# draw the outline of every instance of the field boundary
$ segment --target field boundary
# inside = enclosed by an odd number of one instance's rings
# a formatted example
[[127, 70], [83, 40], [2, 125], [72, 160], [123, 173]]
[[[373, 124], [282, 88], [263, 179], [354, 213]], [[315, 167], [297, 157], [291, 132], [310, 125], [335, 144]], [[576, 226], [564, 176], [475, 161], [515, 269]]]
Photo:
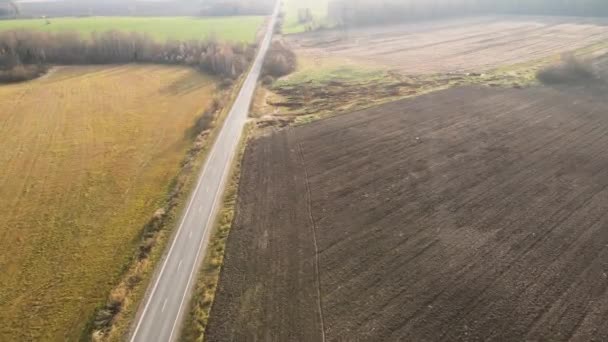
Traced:
[[224, 191], [222, 205], [219, 209], [217, 217], [208, 239], [208, 250], [199, 268], [196, 285], [190, 300], [188, 314], [181, 330], [181, 341], [204, 341], [206, 328], [215, 297], [221, 274], [226, 247], [226, 242], [233, 224], [236, 211], [236, 205], [240, 183], [242, 162], [248, 142], [253, 137], [254, 125], [249, 122], [245, 128], [239, 144], [238, 151], [232, 163], [230, 174], [230, 181]]
[[309, 227], [310, 227], [313, 240], [315, 255], [315, 272], [317, 299], [317, 307], [319, 314], [321, 337], [323, 342], [327, 341], [326, 340], [325, 327], [321, 293], [320, 270], [320, 260], [319, 249], [317, 239], [317, 232], [318, 228], [312, 212], [312, 195], [308, 173], [304, 157], [302, 143], [298, 141], [298, 151], [304, 174], [304, 180], [306, 188], [307, 206], [308, 216], [310, 223]]

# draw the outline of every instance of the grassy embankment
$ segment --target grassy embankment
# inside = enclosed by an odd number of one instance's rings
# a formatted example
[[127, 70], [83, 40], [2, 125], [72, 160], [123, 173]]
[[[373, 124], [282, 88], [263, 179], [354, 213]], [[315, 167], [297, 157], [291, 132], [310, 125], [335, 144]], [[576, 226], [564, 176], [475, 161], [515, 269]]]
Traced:
[[234, 219], [239, 184], [241, 173], [241, 163], [248, 140], [253, 133], [253, 125], [246, 125], [230, 174], [230, 178], [225, 190], [222, 205], [210, 237], [207, 252], [204, 258], [190, 305], [189, 313], [183, 328], [182, 335], [182, 341], [204, 341], [205, 331], [215, 296], [223, 263], [227, 239]]
[[0, 31], [14, 29], [31, 29], [54, 32], [69, 31], [76, 31], [86, 35], [95, 32], [103, 32], [111, 30], [116, 30], [129, 32], [133, 31], [147, 33], [158, 40], [175, 39], [179, 40], [200, 39], [212, 35], [220, 39], [228, 41], [249, 42], [255, 42], [256, 33], [265, 18], [261, 16], [244, 16], [240, 17], [206, 17], [202, 18], [188, 17], [98, 17], [76, 18], [51, 18], [48, 25], [45, 19], [0, 20]]

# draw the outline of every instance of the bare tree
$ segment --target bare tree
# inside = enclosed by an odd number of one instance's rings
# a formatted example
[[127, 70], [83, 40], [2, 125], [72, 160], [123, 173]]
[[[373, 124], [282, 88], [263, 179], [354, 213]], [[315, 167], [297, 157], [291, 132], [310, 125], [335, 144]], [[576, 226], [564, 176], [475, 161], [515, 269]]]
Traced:
[[222, 77], [234, 79], [243, 73], [254, 56], [254, 49], [251, 45], [222, 43], [212, 40], [201, 41], [193, 40], [188, 42], [173, 40], [161, 43], [154, 40], [146, 34], [115, 31], [110, 31], [102, 33], [95, 33], [88, 39], [74, 32], [51, 33], [38, 31], [16, 30], [0, 32], [0, 70], [9, 70], [22, 65], [69, 64], [97, 64], [120, 63], [155, 63], [188, 65]]
[[2, 4], [3, 3], [8, 5], [12, 10], [14, 17], [18, 17], [20, 14], [20, 9], [16, 2], [11, 0], [0, 0], [0, 4]]

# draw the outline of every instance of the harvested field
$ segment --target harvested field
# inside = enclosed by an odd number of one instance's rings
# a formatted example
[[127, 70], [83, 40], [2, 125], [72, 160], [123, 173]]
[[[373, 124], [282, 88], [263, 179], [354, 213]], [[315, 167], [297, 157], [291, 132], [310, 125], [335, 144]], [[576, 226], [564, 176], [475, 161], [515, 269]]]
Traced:
[[38, 80], [0, 87], [0, 226], [0, 341], [77, 341], [96, 308], [103, 305], [139, 246], [144, 225], [164, 203], [173, 180], [180, 171], [182, 161], [193, 142], [192, 129], [197, 119], [211, 103], [216, 92], [215, 80], [186, 67], [129, 65], [106, 67], [61, 67]]
[[348, 31], [334, 30], [306, 33], [288, 36], [291, 43], [300, 54], [318, 59], [347, 59], [372, 65], [384, 66], [410, 74], [427, 74], [451, 72], [478, 72], [491, 69], [501, 65], [509, 65], [552, 56], [565, 51], [570, 51], [608, 40], [608, 21], [599, 19], [586, 19], [550, 17], [489, 16], [464, 19], [441, 20], [400, 25], [355, 29]]
[[601, 97], [582, 98], [539, 86], [523, 90], [464, 87], [404, 100], [278, 132], [256, 139], [249, 145], [244, 160], [237, 214], [228, 242], [226, 258], [207, 333], [207, 341], [260, 340], [285, 341], [320, 341], [323, 330], [327, 341], [506, 341], [547, 340], [608, 341], [608, 154], [608, 102]]

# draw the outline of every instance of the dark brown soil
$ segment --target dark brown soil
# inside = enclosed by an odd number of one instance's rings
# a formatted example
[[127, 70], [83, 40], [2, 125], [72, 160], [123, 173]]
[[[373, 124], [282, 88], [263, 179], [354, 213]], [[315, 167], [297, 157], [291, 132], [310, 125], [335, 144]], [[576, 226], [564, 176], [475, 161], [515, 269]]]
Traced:
[[226, 259], [207, 334], [207, 341], [322, 341], [322, 330], [329, 341], [608, 341], [608, 103], [594, 98], [581, 99], [556, 90], [536, 88], [524, 89], [457, 88], [308, 124], [257, 139], [251, 143], [245, 156], [236, 222], [228, 242]]

